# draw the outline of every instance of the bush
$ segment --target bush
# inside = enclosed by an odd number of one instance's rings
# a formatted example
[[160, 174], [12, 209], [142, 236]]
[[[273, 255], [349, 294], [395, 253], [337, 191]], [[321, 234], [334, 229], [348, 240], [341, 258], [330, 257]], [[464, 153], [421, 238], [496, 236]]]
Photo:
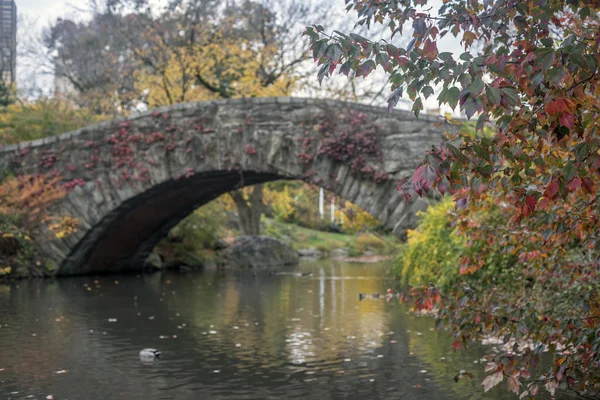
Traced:
[[[408, 239], [394, 265], [394, 271], [405, 285], [424, 285], [432, 283], [441, 288], [448, 288], [460, 279], [469, 281], [479, 285], [500, 280], [508, 282], [512, 279], [518, 279], [515, 265], [517, 261], [514, 257], [494, 250], [493, 244], [477, 239], [476, 235], [465, 236], [459, 230], [454, 212], [454, 203], [449, 197], [430, 207], [424, 212], [419, 213], [422, 218], [417, 228], [408, 232]], [[483, 224], [489, 227], [505, 225], [507, 219], [496, 205], [490, 202], [489, 206], [466, 220], [459, 221], [461, 229], [466, 229], [475, 232], [479, 224]], [[481, 259], [485, 262], [486, 267], [467, 275], [467, 271], [461, 270], [462, 259], [474, 254], [482, 255]]]
[[227, 217], [226, 212], [220, 204], [216, 202], [212, 202], [199, 208], [183, 220], [169, 232], [167, 240], [176, 243], [181, 243], [185, 250], [194, 251], [201, 249], [213, 248], [217, 240], [220, 239], [224, 232], [225, 224]]
[[376, 250], [383, 250], [387, 248], [387, 243], [380, 238], [372, 234], [367, 234], [363, 233], [358, 235], [356, 242], [357, 247], [364, 249], [370, 248]]
[[86, 109], [75, 107], [66, 102], [54, 99], [40, 99], [35, 102], [22, 102], [11, 104], [5, 107], [0, 107], [0, 140], [1, 144], [15, 143], [52, 136], [71, 131], [98, 121], [104, 118]]
[[357, 247], [355, 243], [353, 243], [348, 246], [348, 256], [351, 257], [357, 257], [362, 255], [363, 253], [363, 251]]

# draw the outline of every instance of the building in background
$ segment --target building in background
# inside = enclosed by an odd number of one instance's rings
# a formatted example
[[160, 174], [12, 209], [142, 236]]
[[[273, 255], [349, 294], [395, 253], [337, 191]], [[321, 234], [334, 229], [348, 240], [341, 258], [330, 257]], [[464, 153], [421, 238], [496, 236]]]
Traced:
[[16, 81], [16, 44], [17, 16], [17, 8], [14, 0], [0, 0], [0, 69], [3, 81], [13, 83]]

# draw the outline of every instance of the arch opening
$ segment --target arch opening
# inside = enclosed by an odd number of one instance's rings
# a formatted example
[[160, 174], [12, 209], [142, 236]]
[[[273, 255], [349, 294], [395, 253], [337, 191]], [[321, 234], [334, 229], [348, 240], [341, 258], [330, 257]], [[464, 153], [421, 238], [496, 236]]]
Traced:
[[207, 173], [198, 173], [186, 178], [165, 182], [124, 202], [87, 233], [73, 249], [60, 268], [60, 273], [64, 275], [121, 271], [139, 268], [157, 243], [178, 223], [196, 209], [223, 194], [243, 187], [278, 180], [295, 179], [270, 173], [247, 171], [215, 171]]
[[[160, 241], [180, 222], [200, 207], [231, 191], [245, 187], [277, 181], [303, 181], [317, 188], [322, 186], [300, 178], [271, 173], [251, 171], [228, 170], [199, 173], [183, 178], [166, 182], [141, 193], [122, 203], [91, 229], [78, 242], [60, 267], [60, 275], [76, 275], [94, 273], [106, 273], [141, 270], [147, 258]], [[363, 204], [355, 204], [362, 210], [384, 224], [377, 215], [364, 208]], [[332, 194], [345, 201], [352, 201], [338, 191], [332, 190]], [[394, 228], [388, 227], [390, 231]]]

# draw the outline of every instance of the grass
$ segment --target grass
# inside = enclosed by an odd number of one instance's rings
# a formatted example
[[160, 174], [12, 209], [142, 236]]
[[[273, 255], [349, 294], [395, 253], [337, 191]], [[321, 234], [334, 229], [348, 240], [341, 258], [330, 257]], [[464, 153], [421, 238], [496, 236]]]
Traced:
[[262, 234], [276, 238], [289, 244], [296, 250], [310, 248], [315, 248], [328, 255], [332, 250], [346, 248], [349, 250], [349, 255], [354, 256], [362, 255], [365, 251], [369, 249], [381, 254], [388, 254], [394, 252], [400, 244], [399, 240], [393, 236], [383, 236], [370, 233], [350, 234], [330, 232], [318, 231], [298, 226], [298, 225], [279, 222], [271, 219], [265, 219], [265, 227]]

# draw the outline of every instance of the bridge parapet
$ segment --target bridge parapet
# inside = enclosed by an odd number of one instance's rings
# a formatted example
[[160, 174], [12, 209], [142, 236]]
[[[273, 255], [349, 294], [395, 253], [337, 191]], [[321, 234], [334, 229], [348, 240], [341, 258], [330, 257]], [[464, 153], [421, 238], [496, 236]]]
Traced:
[[43, 225], [34, 232], [42, 253], [60, 266], [59, 273], [74, 274], [126, 269], [138, 266], [159, 240], [178, 222], [196, 208], [225, 192], [248, 185], [279, 179], [301, 179], [328, 189], [361, 207], [401, 235], [415, 223], [415, 211], [424, 207], [422, 202], [405, 203], [396, 190], [396, 180], [414, 170], [422, 158], [423, 152], [442, 139], [443, 128], [438, 117], [423, 115], [417, 120], [412, 113], [337, 101], [295, 98], [255, 98], [189, 103], [163, 108], [121, 119], [96, 124], [59, 136], [5, 147], [0, 150], [0, 168], [17, 174], [54, 173], [60, 175], [70, 192], [53, 207], [52, 214], [73, 216], [79, 220], [78, 232], [64, 238], [57, 238]]

